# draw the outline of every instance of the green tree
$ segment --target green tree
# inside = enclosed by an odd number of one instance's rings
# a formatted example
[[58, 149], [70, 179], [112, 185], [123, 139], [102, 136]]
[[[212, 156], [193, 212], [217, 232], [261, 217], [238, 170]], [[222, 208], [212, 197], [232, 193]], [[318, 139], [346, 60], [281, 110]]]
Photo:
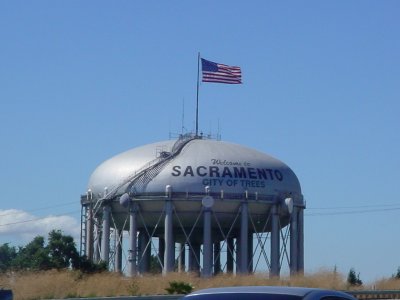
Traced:
[[67, 235], [63, 235], [61, 230], [52, 230], [49, 234], [48, 239], [48, 243], [47, 248], [52, 268], [61, 269], [71, 267], [75, 268], [79, 266], [79, 255], [76, 248], [74, 241], [72, 237]]
[[18, 269], [23, 269], [46, 270], [52, 267], [51, 266], [48, 250], [45, 246], [44, 236], [37, 236], [29, 243], [24, 247], [19, 247], [16, 257], [12, 262], [12, 266]]
[[12, 262], [15, 258], [17, 256], [17, 252], [15, 247], [10, 247], [8, 243], [6, 243], [0, 246], [0, 272], [3, 272], [9, 270], [11, 266]]
[[351, 268], [348, 275], [347, 279], [347, 283], [352, 286], [361, 286], [363, 284], [360, 278], [359, 277], [359, 273], [356, 275], [354, 268]]
[[17, 270], [37, 270], [60, 269], [69, 268], [78, 269], [86, 273], [92, 273], [106, 271], [108, 265], [104, 262], [95, 263], [90, 261], [85, 257], [80, 257], [72, 237], [67, 235], [63, 235], [62, 230], [52, 230], [48, 235], [47, 246], [44, 237], [40, 236], [35, 237], [32, 241], [25, 246], [18, 247], [18, 251], [15, 247], [11, 247], [7, 244], [0, 245], [0, 272], [13, 268]]

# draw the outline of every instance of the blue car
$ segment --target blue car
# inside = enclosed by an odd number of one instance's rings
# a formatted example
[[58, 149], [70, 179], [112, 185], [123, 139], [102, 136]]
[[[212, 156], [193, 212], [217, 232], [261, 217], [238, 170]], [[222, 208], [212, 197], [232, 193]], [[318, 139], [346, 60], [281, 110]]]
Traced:
[[2, 289], [0, 289], [0, 300], [12, 300], [13, 298], [13, 294], [12, 290]]
[[344, 292], [314, 288], [294, 287], [272, 286], [242, 286], [240, 287], [228, 287], [204, 289], [194, 292], [183, 297], [182, 300], [356, 300], [356, 298], [351, 295]]

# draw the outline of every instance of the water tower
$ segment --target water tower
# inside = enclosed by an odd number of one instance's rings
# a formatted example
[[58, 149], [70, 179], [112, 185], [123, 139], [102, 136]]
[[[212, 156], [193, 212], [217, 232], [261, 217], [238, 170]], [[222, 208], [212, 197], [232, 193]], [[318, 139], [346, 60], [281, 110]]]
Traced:
[[[115, 156], [99, 165], [90, 176], [87, 195], [81, 196], [82, 212], [81, 254], [95, 261], [106, 261], [117, 271], [125, 271], [131, 276], [148, 272], [150, 267], [150, 259], [155, 259], [165, 274], [174, 270], [196, 272], [206, 277], [222, 272], [244, 274], [253, 273], [260, 264], [266, 266], [271, 276], [279, 276], [283, 262], [287, 262], [291, 274], [303, 272], [304, 264], [303, 211], [305, 207], [299, 182], [293, 171], [284, 163], [268, 155], [241, 145], [211, 139], [187, 133], [176, 140], [164, 141], [135, 148]], [[122, 269], [123, 249], [127, 249], [126, 260], [126, 269]]]

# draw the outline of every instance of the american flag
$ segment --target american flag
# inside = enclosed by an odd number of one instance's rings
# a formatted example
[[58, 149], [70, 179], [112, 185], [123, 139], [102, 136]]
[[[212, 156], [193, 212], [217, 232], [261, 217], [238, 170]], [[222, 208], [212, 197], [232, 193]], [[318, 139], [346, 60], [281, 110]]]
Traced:
[[201, 60], [202, 64], [202, 81], [205, 82], [226, 83], [227, 84], [242, 84], [241, 77], [241, 68], [236, 66], [230, 66], [209, 61], [202, 58]]

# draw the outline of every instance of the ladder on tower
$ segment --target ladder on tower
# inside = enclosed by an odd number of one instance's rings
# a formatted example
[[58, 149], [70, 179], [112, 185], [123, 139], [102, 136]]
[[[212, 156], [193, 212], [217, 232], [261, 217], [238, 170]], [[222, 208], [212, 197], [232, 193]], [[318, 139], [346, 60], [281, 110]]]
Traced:
[[[80, 231], [81, 229], [80, 240], [80, 256], [86, 256], [86, 251], [87, 231], [87, 213], [88, 209], [87, 205], [82, 205], [81, 208], [81, 226]], [[85, 195], [81, 197], [88, 197]]]

